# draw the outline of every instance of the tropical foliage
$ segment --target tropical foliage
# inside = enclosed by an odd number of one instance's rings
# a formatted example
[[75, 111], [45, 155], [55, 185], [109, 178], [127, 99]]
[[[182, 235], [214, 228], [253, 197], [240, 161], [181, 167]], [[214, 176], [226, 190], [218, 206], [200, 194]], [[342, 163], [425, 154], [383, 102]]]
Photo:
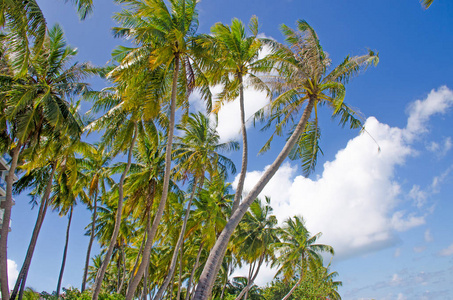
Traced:
[[[252, 17], [247, 28], [239, 19], [233, 19], [230, 25], [216, 23], [209, 34], [198, 34], [197, 0], [117, 0], [124, 8], [113, 17], [119, 24], [113, 30], [115, 37], [131, 40], [132, 47], [120, 46], [113, 50], [111, 65], [93, 68], [89, 63], [73, 63], [78, 50], [66, 44], [63, 31], [58, 25], [49, 28], [36, 1], [1, 1], [0, 8], [1, 43], [0, 50], [0, 151], [11, 154], [10, 170], [21, 178], [13, 184], [13, 175], [7, 178], [4, 221], [9, 222], [12, 206], [12, 194], [28, 191], [34, 205], [39, 207], [38, 217], [25, 260], [14, 288], [8, 287], [7, 254], [8, 226], [2, 226], [0, 245], [0, 280], [2, 299], [133, 299], [322, 299], [340, 299], [337, 288], [342, 284], [323, 262], [322, 253], [334, 254], [333, 247], [317, 243], [321, 233], [312, 236], [299, 216], [287, 219], [280, 227], [268, 197], [260, 198], [260, 193], [286, 158], [299, 161], [306, 176], [314, 170], [320, 149], [319, 108], [326, 106], [344, 127], [363, 129], [360, 116], [345, 103], [345, 84], [362, 70], [378, 63], [378, 54], [372, 51], [362, 56], [347, 56], [337, 67], [331, 68], [331, 60], [321, 46], [315, 30], [305, 21], [299, 19], [296, 30], [282, 24], [281, 30], [286, 39], [285, 44], [259, 37], [258, 18]], [[55, 293], [38, 293], [26, 287], [26, 280], [37, 241], [48, 207], [69, 218], [59, 280]], [[289, 136], [280, 153], [255, 187], [245, 196], [243, 190], [249, 155], [244, 103], [247, 87], [264, 91], [270, 104], [255, 114], [255, 121], [274, 131], [262, 148], [262, 152], [269, 149], [274, 138], [284, 135]], [[91, 221], [85, 225], [89, 237], [81, 289], [61, 289], [74, 207], [78, 203], [92, 211]], [[237, 141], [222, 141], [217, 130], [217, 115], [225, 102], [239, 100], [242, 140], [242, 158], [237, 188], [233, 194], [230, 177], [237, 168], [227, 154], [240, 148]], [[275, 266], [276, 278], [266, 288], [260, 288], [254, 282], [264, 265]], [[84, 78], [98, 74], [109, 83], [102, 91], [91, 91]], [[195, 90], [206, 103], [207, 111], [193, 112], [189, 98]], [[73, 1], [82, 20], [92, 11], [92, 0]], [[82, 134], [96, 132], [102, 137], [93, 145], [86, 143]], [[91, 108], [85, 116], [78, 115], [80, 101], [90, 102]], [[95, 241], [101, 246], [101, 253], [92, 257], [91, 249]], [[244, 276], [231, 278], [231, 273], [241, 267], [246, 270]], [[210, 88], [217, 85], [222, 91], [214, 96]], [[261, 58], [265, 46], [269, 54]]]

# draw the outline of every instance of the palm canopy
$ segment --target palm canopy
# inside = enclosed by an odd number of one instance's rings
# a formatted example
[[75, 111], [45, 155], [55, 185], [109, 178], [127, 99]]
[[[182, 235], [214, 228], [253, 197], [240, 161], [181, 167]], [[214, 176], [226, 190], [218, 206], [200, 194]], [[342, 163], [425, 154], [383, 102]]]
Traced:
[[310, 99], [313, 103], [314, 115], [308, 123], [289, 155], [290, 159], [301, 159], [303, 172], [307, 175], [314, 169], [319, 151], [319, 145], [320, 131], [318, 125], [318, 107], [324, 105], [330, 107], [333, 111], [332, 118], [338, 118], [342, 126], [349, 124], [349, 128], [363, 128], [360, 115], [344, 103], [345, 93], [345, 88], [344, 84], [348, 82], [350, 78], [371, 65], [376, 65], [379, 61], [378, 54], [370, 50], [367, 54], [360, 56], [346, 57], [341, 64], [329, 71], [331, 64], [331, 60], [321, 46], [317, 35], [313, 28], [304, 20], [298, 20], [297, 25], [297, 31], [282, 24], [281, 29], [286, 38], [287, 46], [278, 46], [271, 58], [274, 62], [278, 72], [278, 76], [269, 76], [267, 82], [274, 90], [275, 97], [269, 106], [259, 111], [255, 116], [259, 119], [264, 119], [267, 111], [269, 115], [265, 129], [270, 128], [273, 123], [275, 130], [260, 152], [268, 150], [275, 135], [282, 135], [284, 127], [291, 126], [291, 132], [295, 130], [294, 122], [299, 116], [299, 112]]
[[[69, 108], [67, 97], [83, 94], [88, 91], [88, 84], [80, 81], [94, 72], [89, 63], [69, 63], [77, 53], [76, 49], [66, 44], [61, 27], [56, 25], [49, 30], [43, 44], [43, 47], [33, 54], [34, 59], [30, 63], [26, 76], [15, 78], [14, 72], [1, 72], [1, 82], [9, 88], [1, 90], [0, 95], [4, 104], [4, 112], [0, 117], [2, 125], [6, 122], [11, 124], [9, 128], [9, 135], [12, 140], [16, 139], [23, 144], [27, 143], [39, 142], [43, 129], [47, 128], [51, 131], [58, 130], [78, 137], [81, 133], [81, 125], [74, 117]], [[12, 49], [6, 49], [6, 55], [10, 57], [17, 54]]]
[[237, 150], [239, 146], [237, 142], [232, 142], [220, 143], [220, 137], [216, 130], [216, 123], [212, 124], [211, 120], [202, 113], [194, 114], [192, 113], [185, 122], [177, 126], [178, 130], [182, 131], [183, 137], [175, 137], [175, 145], [174, 156], [179, 162], [176, 167], [176, 175], [181, 178], [186, 179], [190, 173], [198, 179], [204, 178], [206, 171], [211, 177], [219, 171], [226, 176], [228, 169], [234, 174], [236, 169], [232, 161], [218, 152], [225, 151]]
[[334, 251], [331, 246], [315, 243], [321, 236], [321, 232], [311, 237], [309, 231], [306, 229], [303, 218], [298, 216], [293, 216], [295, 217], [286, 219], [283, 226], [279, 232], [280, 242], [276, 243], [275, 246], [279, 254], [278, 260], [274, 264], [279, 264], [280, 266], [275, 276], [282, 275], [285, 281], [291, 279], [295, 276], [297, 271], [300, 271], [301, 277], [311, 265], [323, 263], [322, 262], [321, 252], [327, 252], [333, 255]]
[[248, 25], [250, 35], [247, 34], [246, 26], [238, 19], [233, 19], [231, 25], [226, 25], [220, 22], [211, 27], [211, 35], [202, 35], [197, 40], [201, 47], [211, 53], [212, 59], [209, 63], [205, 64], [207, 75], [210, 79], [212, 85], [220, 84], [222, 87], [222, 91], [218, 96], [218, 101], [213, 111], [218, 112], [222, 104], [226, 101], [231, 101], [238, 97], [244, 88], [244, 80], [250, 78], [250, 83], [254, 83], [256, 87], [263, 89], [265, 86], [261, 81], [257, 74], [264, 72], [269, 71], [271, 65], [264, 59], [259, 59], [259, 55], [265, 44], [270, 44], [269, 40], [262, 38], [258, 38], [258, 20], [256, 16], [252, 16]]

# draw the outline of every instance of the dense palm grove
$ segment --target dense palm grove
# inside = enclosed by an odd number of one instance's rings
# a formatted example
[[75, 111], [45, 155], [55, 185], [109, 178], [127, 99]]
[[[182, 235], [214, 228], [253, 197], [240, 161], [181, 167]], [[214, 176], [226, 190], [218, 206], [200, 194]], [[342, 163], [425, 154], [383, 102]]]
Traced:
[[[282, 24], [281, 30], [286, 39], [285, 44], [259, 37], [257, 18], [253, 17], [247, 26], [235, 18], [230, 25], [217, 23], [208, 35], [197, 33], [197, 0], [118, 0], [124, 9], [113, 17], [119, 25], [113, 29], [116, 37], [130, 39], [135, 47], [119, 47], [112, 52], [112, 65], [98, 67], [73, 61], [78, 51], [66, 43], [62, 28], [48, 25], [36, 1], [1, 1], [0, 96], [0, 152], [10, 154], [11, 171], [19, 174], [20, 179], [14, 183], [12, 177], [7, 179], [4, 223], [8, 224], [11, 214], [13, 193], [27, 191], [38, 208], [38, 217], [28, 251], [14, 287], [8, 287], [7, 260], [8, 225], [2, 227], [0, 245], [0, 279], [2, 299], [53, 299], [59, 297], [72, 299], [339, 299], [337, 273], [330, 270], [328, 262], [335, 251], [331, 246], [316, 243], [322, 233], [312, 234], [305, 228], [302, 216], [290, 217], [279, 226], [268, 198], [257, 197], [286, 158], [299, 160], [306, 175], [314, 169], [319, 149], [320, 131], [316, 112], [323, 106], [329, 108], [342, 126], [362, 129], [360, 116], [344, 103], [345, 83], [360, 71], [378, 62], [378, 55], [371, 51], [363, 56], [348, 56], [336, 67], [331, 67], [328, 55], [324, 52], [312, 27], [300, 19], [294, 29]], [[41, 226], [49, 207], [68, 217], [66, 243], [58, 285], [54, 294], [39, 294], [26, 287], [26, 279]], [[271, 103], [255, 114], [255, 121], [274, 132], [261, 151], [269, 149], [275, 136], [289, 136], [281, 151], [254, 188], [244, 196], [242, 192], [247, 169], [248, 141], [244, 108], [244, 88], [253, 88], [267, 93]], [[92, 211], [91, 223], [86, 226], [89, 237], [81, 289], [61, 289], [73, 209], [75, 203], [82, 203]], [[239, 150], [240, 144], [234, 141], [222, 143], [216, 129], [216, 115], [224, 102], [236, 100], [240, 101], [242, 162], [239, 168], [227, 156], [229, 152]], [[275, 279], [264, 288], [254, 285], [260, 270], [266, 264], [278, 270]], [[195, 90], [205, 102], [207, 114], [189, 108], [189, 97]], [[101, 91], [92, 91], [86, 81], [91, 76], [102, 76], [110, 85]], [[92, 5], [90, 0], [74, 1], [82, 19], [90, 13]], [[84, 136], [93, 132], [102, 132], [102, 139], [94, 144], [86, 143]], [[77, 112], [81, 101], [91, 101], [92, 109], [83, 116]], [[93, 257], [90, 249], [95, 240], [101, 245], [101, 253]], [[243, 266], [248, 275], [231, 278], [232, 271]], [[235, 192], [228, 180], [236, 172], [240, 174]], [[219, 95], [210, 94], [213, 86], [222, 87]], [[265, 46], [271, 54], [259, 56]]]

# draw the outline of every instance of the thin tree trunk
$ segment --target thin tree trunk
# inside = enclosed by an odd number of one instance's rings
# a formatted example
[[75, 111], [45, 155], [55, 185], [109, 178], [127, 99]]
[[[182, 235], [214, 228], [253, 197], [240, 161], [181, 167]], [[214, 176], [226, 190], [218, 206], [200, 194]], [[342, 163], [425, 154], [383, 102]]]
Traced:
[[175, 269], [180, 246], [181, 246], [184, 239], [184, 235], [186, 230], [187, 222], [189, 218], [190, 214], [190, 209], [197, 187], [197, 180], [196, 178], [192, 188], [191, 193], [186, 210], [185, 216], [178, 240], [176, 244], [175, 249], [173, 253], [168, 273], [154, 300], [159, 300], [168, 286], [174, 274]]
[[145, 271], [144, 275], [144, 279], [143, 286], [142, 295], [141, 299], [144, 300], [146, 300], [147, 294], [147, 283], [149, 268], [146, 268]]
[[162, 192], [160, 202], [150, 231], [145, 246], [142, 262], [128, 288], [126, 296], [126, 300], [132, 300], [138, 285], [143, 276], [145, 267], [147, 267], [149, 263], [149, 257], [153, 241], [164, 210], [167, 199], [171, 172], [171, 162], [172, 146], [175, 123], [176, 100], [177, 86], [177, 81], [179, 73], [179, 68], [180, 60], [179, 56], [175, 56], [175, 67], [173, 75], [171, 100], [170, 107], [170, 113], [167, 143], [165, 161], [165, 168]]
[[243, 79], [241, 75], [239, 75], [240, 89], [240, 105], [241, 125], [241, 129], [243, 144], [242, 162], [241, 171], [238, 182], [238, 184], [235, 195], [231, 214], [233, 215], [237, 208], [239, 207], [241, 198], [246, 174], [247, 170], [248, 158], [248, 146], [245, 119], [244, 96]]
[[183, 260], [183, 249], [184, 251], [183, 245], [181, 245], [179, 253], [180, 253], [179, 264], [179, 269], [178, 284], [178, 288], [177, 295], [176, 299], [178, 300], [180, 299], [181, 291], [182, 278]]
[[234, 213], [224, 228], [211, 251], [200, 278], [194, 298], [196, 300], [206, 300], [210, 297], [213, 285], [225, 253], [229, 240], [235, 229], [251, 204], [275, 174], [296, 143], [299, 137], [303, 132], [313, 109], [315, 100], [314, 98], [310, 98], [301, 118], [294, 131], [275, 160], [265, 172]]
[[249, 290], [254, 283], [254, 279], [255, 280], [257, 276], [261, 266], [264, 260], [264, 255], [262, 255], [259, 260], [257, 268], [254, 274], [253, 275], [253, 270], [250, 271], [247, 285], [236, 298], [235, 300], [239, 300], [245, 295], [244, 299], [247, 299], [247, 295]]
[[[143, 233], [143, 238], [135, 261], [134, 266], [131, 272], [131, 275], [135, 274], [135, 270], [136, 271], [140, 261], [140, 257], [143, 250], [144, 245], [145, 245], [147, 234], [150, 230], [151, 226], [151, 223], [149, 213], [148, 215], [147, 225], [144, 235]], [[129, 285], [132, 280], [133, 276], [132, 275], [129, 281]], [[146, 268], [145, 271], [147, 270]]]
[[291, 289], [282, 299], [283, 300], [287, 300], [292, 294], [298, 286], [299, 286], [303, 279], [303, 278], [302, 274], [299, 279], [296, 283]]
[[121, 250], [122, 256], [121, 255], [122, 261], [122, 266], [123, 272], [122, 274], [120, 283], [118, 289], [118, 294], [120, 294], [122, 289], [123, 289], [124, 284], [126, 279], [126, 257], [124, 247], [124, 242], [121, 247], [122, 247], [122, 252]]
[[86, 283], [89, 265], [90, 260], [90, 256], [91, 250], [95, 235], [95, 226], [97, 215], [97, 188], [96, 190], [94, 200], [93, 212], [92, 217], [92, 222], [90, 238], [86, 256], [85, 266], [84, 271], [82, 284], [81, 291], [82, 292], [84, 291], [86, 287]]
[[26, 279], [36, 244], [39, 233], [47, 210], [48, 205], [48, 201], [51, 190], [54, 175], [56, 168], [56, 163], [53, 163], [51, 173], [48, 181], [46, 187], [43, 197], [41, 200], [40, 206], [36, 223], [33, 231], [32, 236], [26, 255], [23, 265], [19, 274], [14, 288], [10, 299], [13, 300], [15, 299], [18, 292], [19, 292], [19, 300], [21, 300], [23, 291], [26, 283]]
[[204, 242], [202, 241], [201, 241], [199, 249], [197, 255], [195, 264], [191, 272], [187, 288], [185, 300], [189, 300], [191, 293], [190, 288], [191, 290], [191, 284], [192, 284], [195, 272], [199, 265], [199, 261], [201, 256], [201, 254], [203, 247]]
[[60, 295], [60, 291], [63, 275], [66, 261], [67, 253], [69, 238], [69, 233], [72, 219], [73, 211], [73, 206], [71, 206], [70, 210], [68, 223], [66, 232], [66, 236], [64, 249], [62, 263], [56, 290], [57, 295], [57, 299], [58, 299]]
[[119, 183], [118, 190], [119, 197], [114, 230], [112, 236], [108, 249], [103, 262], [97, 274], [93, 291], [92, 300], [97, 300], [98, 298], [104, 277], [113, 252], [114, 247], [119, 233], [120, 226], [122, 213], [123, 199], [124, 198], [123, 191], [123, 186], [125, 178], [130, 168], [132, 160], [132, 151], [137, 137], [138, 131], [137, 125], [135, 122], [134, 127], [134, 135], [132, 139], [130, 147], [128, 151], [128, 161], [125, 169], [122, 175]]
[[10, 296], [9, 292], [8, 279], [7, 254], [7, 241], [11, 216], [11, 211], [13, 202], [12, 193], [12, 187], [14, 180], [14, 176], [17, 165], [19, 155], [21, 146], [21, 142], [18, 142], [18, 145], [14, 148], [10, 168], [9, 173], [6, 179], [6, 199], [2, 208], [4, 209], [3, 222], [2, 227], [0, 231], [0, 279], [1, 295], [3, 300], [9, 300]]

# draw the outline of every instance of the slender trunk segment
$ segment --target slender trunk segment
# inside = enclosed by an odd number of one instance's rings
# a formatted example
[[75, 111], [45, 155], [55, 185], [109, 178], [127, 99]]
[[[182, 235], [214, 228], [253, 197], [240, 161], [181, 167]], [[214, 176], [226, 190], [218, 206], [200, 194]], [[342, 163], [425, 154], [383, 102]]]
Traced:
[[36, 223], [33, 231], [32, 236], [26, 255], [24, 262], [19, 274], [14, 288], [10, 299], [13, 300], [15, 299], [18, 292], [19, 292], [19, 300], [21, 300], [22, 296], [25, 286], [29, 268], [32, 258], [40, 230], [47, 210], [48, 205], [48, 201], [51, 190], [54, 174], [56, 170], [56, 163], [53, 163], [51, 173], [48, 181], [46, 187], [40, 206]]
[[86, 283], [89, 265], [90, 257], [91, 250], [94, 239], [95, 233], [95, 225], [97, 214], [97, 190], [96, 190], [93, 203], [94, 204], [93, 208], [92, 221], [91, 232], [89, 244], [88, 246], [86, 258], [84, 272], [81, 290], [82, 293], [84, 291], [86, 287]]
[[190, 290], [191, 290], [191, 284], [192, 284], [195, 272], [199, 265], [199, 263], [204, 242], [202, 240], [197, 254], [197, 255], [195, 264], [191, 272], [186, 292], [186, 295], [185, 300], [189, 300], [191, 294], [192, 294]]
[[220, 268], [229, 240], [235, 229], [251, 204], [275, 174], [296, 143], [299, 137], [303, 132], [313, 109], [315, 101], [316, 100], [311, 96], [301, 118], [294, 131], [275, 160], [265, 172], [234, 213], [224, 228], [211, 251], [202, 273], [195, 293], [194, 300], [206, 300], [210, 297], [213, 285], [217, 274]]
[[176, 266], [177, 258], [180, 246], [181, 246], [183, 241], [188, 219], [190, 215], [190, 208], [196, 191], [197, 185], [197, 181], [196, 178], [193, 185], [191, 194], [187, 205], [185, 217], [183, 223], [178, 240], [175, 247], [169, 268], [168, 274], [158, 292], [153, 300], [159, 300], [162, 296], [168, 285], [173, 277]]
[[17, 146], [14, 148], [9, 173], [6, 179], [6, 199], [2, 208], [4, 208], [3, 223], [2, 227], [0, 231], [0, 276], [1, 298], [5, 300], [9, 300], [10, 298], [8, 282], [7, 251], [7, 241], [10, 219], [11, 219], [12, 199], [12, 187], [14, 180], [14, 174], [16, 169], [21, 146], [20, 141]]
[[172, 145], [175, 123], [176, 102], [177, 88], [177, 81], [179, 74], [180, 60], [179, 56], [175, 56], [175, 67], [173, 75], [170, 109], [170, 113], [167, 143], [166, 149], [164, 178], [161, 199], [154, 220], [145, 245], [142, 262], [128, 288], [126, 296], [126, 300], [132, 300], [139, 283], [144, 273], [145, 268], [148, 267], [150, 253], [152, 246], [153, 240], [157, 231], [158, 226], [162, 217], [167, 199], [171, 172], [171, 161]]
[[56, 292], [57, 294], [57, 298], [59, 298], [60, 294], [60, 290], [66, 261], [67, 253], [69, 238], [69, 233], [72, 219], [73, 211], [73, 207], [71, 207], [70, 210], [68, 223], [66, 232], [66, 236], [64, 249], [62, 263], [58, 281], [57, 286]]
[[254, 274], [253, 271], [252, 267], [249, 274], [248, 283], [247, 285], [236, 298], [235, 300], [240, 300], [246, 293], [246, 297], [245, 295], [244, 299], [248, 299], [247, 298], [247, 294], [251, 287], [254, 283], [254, 281], [256, 278], [259, 272], [261, 266], [264, 260], [264, 255], [262, 255], [259, 260], [257, 268]]
[[134, 124], [134, 135], [132, 139], [130, 147], [128, 151], [128, 161], [125, 169], [121, 177], [119, 184], [118, 191], [119, 197], [114, 230], [112, 236], [109, 246], [108, 250], [105, 257], [100, 269], [97, 274], [94, 287], [92, 298], [93, 300], [97, 300], [99, 295], [102, 284], [103, 279], [112, 255], [113, 251], [119, 232], [121, 220], [122, 213], [123, 199], [123, 186], [125, 178], [130, 168], [132, 160], [132, 151], [137, 137], [137, 133], [138, 129], [137, 124]]
[[238, 184], [235, 195], [232, 210], [233, 215], [240, 204], [240, 200], [241, 200], [244, 183], [247, 170], [248, 158], [248, 147], [246, 127], [245, 120], [244, 95], [243, 80], [241, 75], [239, 75], [240, 89], [240, 105], [241, 125], [241, 129], [243, 144], [242, 162], [241, 171], [238, 182]]

